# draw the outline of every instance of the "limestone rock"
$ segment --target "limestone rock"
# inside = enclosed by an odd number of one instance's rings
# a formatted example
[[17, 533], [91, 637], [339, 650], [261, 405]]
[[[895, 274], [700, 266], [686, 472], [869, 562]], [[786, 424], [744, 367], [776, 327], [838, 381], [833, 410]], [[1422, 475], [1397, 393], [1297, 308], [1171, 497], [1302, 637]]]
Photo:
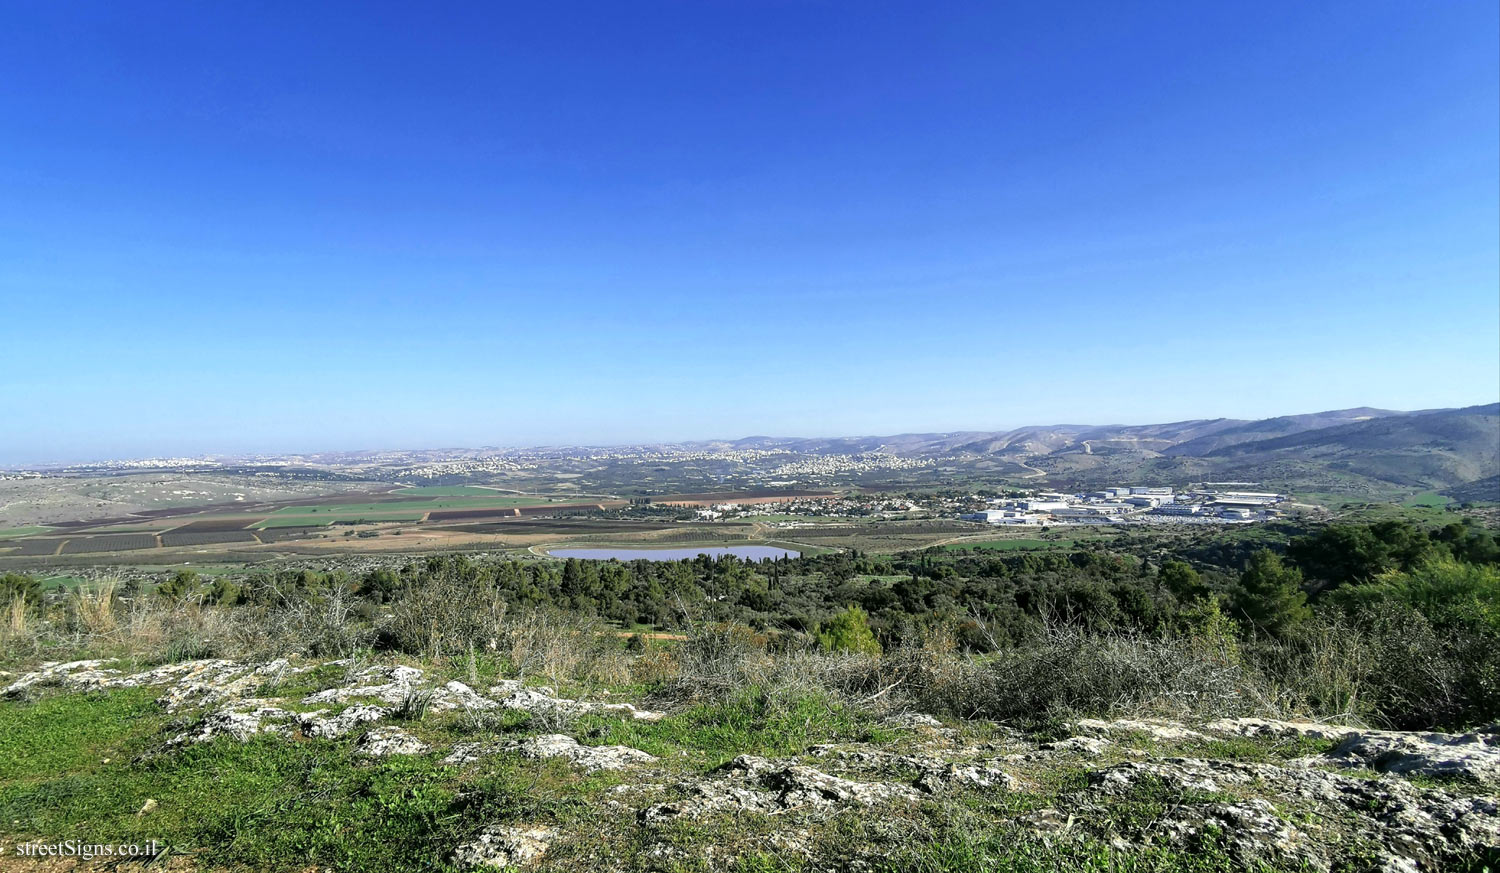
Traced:
[[58, 685], [80, 690], [101, 684], [120, 672], [116, 670], [102, 669], [104, 664], [111, 663], [113, 659], [96, 659], [61, 663], [53, 662], [45, 663], [37, 670], [24, 675], [0, 690], [0, 695], [7, 697], [17, 696], [30, 689]]
[[435, 711], [443, 711], [451, 709], [464, 709], [474, 711], [486, 711], [500, 707], [497, 701], [484, 697], [462, 682], [450, 681], [434, 694], [431, 706]]
[[1360, 730], [1354, 728], [1310, 722], [1289, 721], [1261, 718], [1246, 717], [1219, 719], [1204, 725], [1205, 729], [1214, 732], [1256, 738], [1283, 738], [1304, 737], [1327, 740], [1340, 740]]
[[1460, 735], [1435, 733], [1371, 732], [1352, 733], [1320, 759], [1303, 759], [1307, 761], [1321, 760], [1348, 767], [1360, 767], [1401, 776], [1459, 777], [1490, 786], [1500, 785], [1500, 744], [1494, 736], [1476, 733]]
[[453, 863], [459, 867], [487, 866], [498, 868], [527, 866], [542, 857], [550, 843], [556, 836], [555, 829], [539, 826], [517, 827], [497, 824], [486, 827], [472, 840], [459, 846], [453, 857]]
[[333, 716], [323, 716], [324, 710], [302, 714], [299, 720], [304, 735], [315, 738], [334, 738], [343, 736], [361, 724], [377, 721], [387, 717], [393, 712], [390, 708], [367, 704], [356, 704]]
[[[1144, 779], [1158, 780], [1178, 792], [1255, 793], [1264, 803], [1272, 799], [1313, 803], [1319, 810], [1319, 822], [1345, 822], [1346, 834], [1330, 843], [1337, 846], [1341, 840], [1356, 838], [1371, 843], [1386, 869], [1440, 870], [1450, 863], [1476, 852], [1500, 852], [1500, 801], [1493, 797], [1456, 795], [1442, 790], [1419, 788], [1400, 778], [1358, 779], [1313, 768], [1185, 758], [1169, 758], [1150, 762], [1129, 762], [1097, 771], [1091, 777], [1091, 790], [1111, 794], [1127, 794]], [[1213, 818], [1221, 832], [1230, 832], [1229, 823], [1237, 821], [1234, 838], [1254, 841], [1258, 845], [1238, 844], [1235, 853], [1242, 859], [1273, 858], [1319, 870], [1328, 868], [1333, 860], [1313, 849], [1303, 834], [1266, 820], [1266, 808], [1252, 804], [1181, 803], [1164, 823], [1166, 835], [1182, 837]]]
[[656, 804], [642, 811], [639, 818], [646, 823], [655, 823], [719, 812], [753, 812], [775, 814], [798, 811], [816, 814], [851, 805], [870, 806], [895, 802], [915, 802], [922, 794], [909, 786], [887, 783], [853, 781], [834, 776], [805, 765], [774, 762], [757, 756], [741, 755], [715, 772], [716, 778], [682, 783], [678, 787], [686, 796], [680, 800]]
[[1107, 721], [1096, 719], [1081, 719], [1073, 724], [1076, 729], [1089, 732], [1108, 734], [1122, 733], [1138, 733], [1147, 735], [1154, 739], [1166, 741], [1205, 740], [1209, 739], [1205, 734], [1179, 724], [1162, 720], [1144, 720], [1122, 719]]
[[368, 668], [357, 675], [354, 684], [324, 690], [304, 697], [302, 702], [309, 705], [347, 702], [356, 698], [374, 698], [391, 705], [399, 705], [414, 691], [418, 689], [424, 674], [422, 670], [402, 665], [392, 666], [376, 666]]
[[497, 701], [498, 705], [506, 708], [531, 712], [550, 712], [555, 711], [575, 715], [599, 713], [611, 713], [636, 720], [657, 721], [664, 717], [663, 713], [642, 710], [629, 703], [595, 703], [556, 697], [549, 688], [525, 688], [512, 680], [506, 683], [493, 686], [489, 689], [492, 695], [500, 695]]
[[462, 765], [472, 763], [490, 755], [506, 752], [515, 752], [525, 757], [536, 759], [562, 758], [588, 772], [624, 769], [633, 766], [657, 761], [656, 756], [625, 746], [585, 746], [565, 734], [543, 735], [512, 743], [492, 744], [470, 742], [456, 744], [442, 763], [450, 765]]
[[389, 726], [373, 729], [356, 744], [355, 754], [366, 757], [383, 757], [393, 755], [412, 755], [421, 754], [429, 750], [428, 745], [400, 728]]
[[536, 759], [560, 757], [589, 772], [624, 769], [630, 766], [657, 761], [656, 757], [642, 751], [620, 745], [592, 747], [579, 744], [574, 738], [559, 734], [551, 734], [531, 738], [521, 742], [515, 747], [523, 756]]
[[259, 733], [272, 733], [284, 736], [291, 734], [290, 722], [294, 719], [295, 714], [275, 706], [263, 705], [247, 709], [224, 708], [207, 714], [195, 729], [179, 735], [168, 741], [167, 746], [175, 746], [208, 742], [222, 736], [228, 736], [243, 743]]

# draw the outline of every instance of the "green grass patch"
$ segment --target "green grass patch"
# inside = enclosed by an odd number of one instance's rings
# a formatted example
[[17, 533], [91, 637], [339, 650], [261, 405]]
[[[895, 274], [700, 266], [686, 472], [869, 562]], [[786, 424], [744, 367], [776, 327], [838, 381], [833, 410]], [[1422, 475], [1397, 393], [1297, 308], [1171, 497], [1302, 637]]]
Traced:
[[[165, 718], [153, 702], [157, 693], [150, 689], [130, 689], [102, 695], [53, 695], [32, 703], [12, 703], [0, 705], [0, 808], [17, 790], [41, 781], [109, 767], [100, 762], [105, 758], [120, 762], [141, 748], [143, 740], [156, 734]], [[17, 816], [7, 815], [0, 826]]]
[[22, 527], [0, 528], [0, 539], [6, 539], [31, 536], [45, 533], [52, 530], [52, 528], [43, 526], [20, 526]]
[[894, 738], [894, 731], [876, 726], [868, 717], [834, 700], [817, 695], [786, 696], [758, 687], [745, 690], [727, 701], [701, 704], [653, 723], [601, 716], [582, 719], [589, 742], [604, 745], [627, 745], [665, 758], [683, 748], [698, 754], [705, 768], [712, 769], [743, 753], [770, 757], [798, 755], [812, 744], [861, 740], [879, 742]]
[[1412, 507], [1444, 508], [1454, 502], [1451, 498], [1434, 491], [1430, 491], [1414, 495], [1403, 502], [1402, 505]]
[[[469, 769], [443, 766], [437, 754], [370, 760], [353, 756], [354, 736], [336, 740], [290, 739], [267, 735], [243, 744], [227, 739], [162, 753], [161, 742], [176, 729], [153, 700], [155, 689], [129, 689], [92, 695], [54, 694], [32, 702], [0, 702], [0, 833], [7, 841], [76, 839], [86, 833], [91, 842], [144, 843], [155, 840], [233, 869], [298, 872], [312, 866], [339, 871], [450, 870], [451, 851], [491, 821], [543, 822], [577, 830], [598, 813], [595, 795], [619, 780], [578, 774], [561, 761], [536, 762], [502, 754]], [[148, 799], [155, 802], [152, 813], [139, 814]]]

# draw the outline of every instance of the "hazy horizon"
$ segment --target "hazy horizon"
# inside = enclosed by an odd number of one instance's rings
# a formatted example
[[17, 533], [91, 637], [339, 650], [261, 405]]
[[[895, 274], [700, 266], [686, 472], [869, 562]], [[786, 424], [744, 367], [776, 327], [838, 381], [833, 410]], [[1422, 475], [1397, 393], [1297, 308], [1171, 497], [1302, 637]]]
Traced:
[[0, 39], [0, 114], [0, 292], [7, 320], [0, 463], [393, 446], [631, 444], [766, 433], [865, 434], [982, 429], [1071, 420], [1136, 423], [1219, 417], [1254, 418], [1363, 405], [1405, 409], [1459, 406], [1500, 395], [1500, 53], [1496, 4], [1204, 4], [959, 7], [772, 3], [423, 8], [355, 4], [16, 6]]
[[103, 462], [179, 458], [197, 458], [376, 453], [385, 452], [461, 451], [486, 449], [521, 450], [536, 448], [601, 448], [731, 442], [753, 439], [788, 440], [817, 440], [854, 439], [915, 435], [1004, 432], [1031, 427], [1132, 427], [1202, 420], [1231, 419], [1248, 421], [1365, 408], [1412, 413], [1468, 408], [1500, 402], [1496, 400], [1459, 404], [1449, 407], [1402, 408], [1361, 404], [1345, 407], [1281, 413], [1269, 416], [1199, 416], [1147, 421], [1091, 421], [1079, 418], [988, 427], [912, 428], [865, 432], [746, 433], [737, 435], [650, 438], [612, 442], [559, 441], [543, 442], [439, 442], [417, 445], [354, 445], [340, 447], [188, 451], [9, 461], [0, 457], [0, 469], [24, 469]]

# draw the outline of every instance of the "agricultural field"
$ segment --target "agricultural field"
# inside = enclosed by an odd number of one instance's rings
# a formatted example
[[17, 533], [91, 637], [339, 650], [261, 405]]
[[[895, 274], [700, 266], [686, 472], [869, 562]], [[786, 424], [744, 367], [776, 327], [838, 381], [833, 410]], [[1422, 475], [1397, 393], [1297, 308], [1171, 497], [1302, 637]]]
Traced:
[[243, 530], [255, 519], [250, 517], [242, 517], [240, 518], [221, 518], [198, 520], [173, 528], [171, 532], [175, 534], [194, 533], [210, 533]]
[[288, 527], [315, 527], [326, 526], [336, 523], [351, 523], [363, 521], [400, 522], [413, 522], [421, 520], [425, 511], [409, 509], [405, 510], [389, 509], [374, 511], [338, 512], [314, 509], [312, 514], [284, 514], [278, 513], [254, 525], [253, 529], [258, 530]]
[[524, 510], [544, 511], [548, 507], [573, 505], [552, 498], [503, 496], [490, 491], [490, 496], [404, 496], [404, 492], [394, 492], [390, 500], [353, 503], [309, 504], [281, 507], [255, 525], [255, 530], [292, 526], [324, 526], [335, 523], [372, 522], [416, 522], [433, 512], [433, 520], [455, 520], [509, 515]]
[[160, 537], [165, 547], [210, 545], [229, 543], [254, 543], [259, 541], [253, 531], [236, 531], [181, 532], [175, 531], [164, 534]]
[[117, 535], [90, 537], [80, 537], [69, 539], [63, 547], [62, 554], [71, 554], [156, 548], [156, 538], [149, 534], [121, 534]]
[[1404, 501], [1402, 505], [1412, 507], [1421, 507], [1444, 508], [1454, 502], [1451, 498], [1434, 491], [1430, 491], [1415, 495]]
[[1078, 541], [1074, 539], [1044, 540], [1029, 538], [1015, 538], [972, 542], [964, 541], [948, 544], [942, 547], [949, 551], [972, 550], [1001, 551], [1032, 551], [1070, 548]]
[[284, 473], [240, 475], [224, 472], [155, 471], [83, 475], [61, 474], [0, 481], [0, 530], [68, 522], [126, 523], [133, 515], [190, 512], [195, 509], [219, 508], [233, 510], [278, 502], [312, 501], [333, 492], [366, 493], [388, 489], [390, 485], [346, 479], [333, 481], [325, 474], [321, 479]]
[[517, 497], [494, 494], [482, 497], [468, 496], [458, 496], [419, 498], [409, 498], [394, 492], [391, 499], [357, 503], [310, 504], [287, 506], [277, 510], [277, 514], [305, 514], [318, 511], [334, 511], [342, 513], [350, 513], [387, 510], [397, 508], [419, 508], [424, 511], [473, 509], [480, 508], [507, 508], [564, 505], [575, 502], [543, 497]]
[[0, 529], [0, 540], [44, 534], [52, 528], [40, 526], [23, 526], [25, 527], [6, 528]]
[[395, 497], [417, 497], [494, 496], [505, 493], [498, 489], [478, 486], [453, 485], [455, 486], [410, 486], [401, 488], [389, 493]]

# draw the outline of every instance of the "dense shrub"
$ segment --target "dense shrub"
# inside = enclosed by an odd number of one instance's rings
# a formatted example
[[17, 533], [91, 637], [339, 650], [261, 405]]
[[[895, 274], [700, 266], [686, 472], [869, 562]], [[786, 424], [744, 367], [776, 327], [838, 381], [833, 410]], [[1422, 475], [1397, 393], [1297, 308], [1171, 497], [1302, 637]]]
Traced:
[[[1259, 547], [1237, 568], [1189, 563], [1161, 548], [1141, 558], [1097, 548], [1073, 552], [952, 554], [935, 549], [888, 558], [849, 553], [756, 563], [703, 557], [681, 562], [486, 560], [443, 554], [354, 576], [300, 569], [205, 581], [186, 571], [161, 577], [153, 592], [134, 582], [42, 594], [34, 579], [0, 577], [0, 657], [12, 664], [123, 654], [154, 662], [192, 658], [348, 657], [371, 646], [437, 662], [486, 663], [511, 675], [540, 675], [559, 683], [646, 683], [662, 698], [682, 701], [721, 698], [756, 686], [772, 696], [808, 693], [870, 709], [911, 708], [1024, 722], [1085, 715], [1154, 714], [1196, 718], [1246, 712], [1331, 718], [1410, 728], [1464, 727], [1500, 719], [1500, 568], [1488, 563], [1494, 537], [1470, 524], [1428, 531], [1400, 525], [1332, 527], [1296, 542], [1285, 557]], [[675, 637], [658, 643], [616, 629], [639, 622]]]

